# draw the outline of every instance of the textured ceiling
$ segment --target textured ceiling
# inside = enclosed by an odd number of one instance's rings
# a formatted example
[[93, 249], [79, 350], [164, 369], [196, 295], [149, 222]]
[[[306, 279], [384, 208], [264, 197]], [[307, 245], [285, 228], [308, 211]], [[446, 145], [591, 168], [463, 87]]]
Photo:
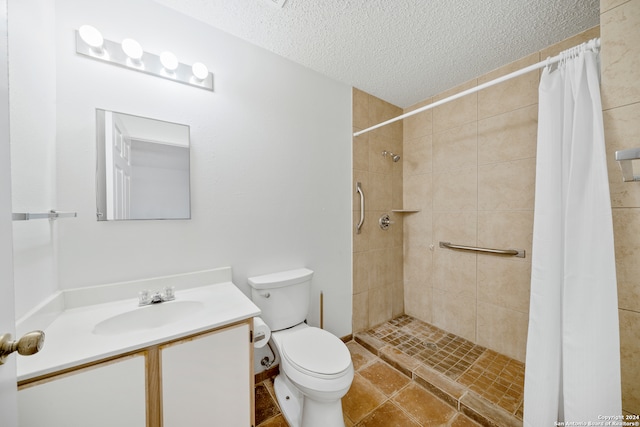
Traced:
[[154, 0], [160, 3], [344, 83], [358, 88], [400, 107], [407, 107], [436, 94], [599, 24], [599, 0], [317, 0], [287, 0], [283, 9], [269, 4], [274, 0]]

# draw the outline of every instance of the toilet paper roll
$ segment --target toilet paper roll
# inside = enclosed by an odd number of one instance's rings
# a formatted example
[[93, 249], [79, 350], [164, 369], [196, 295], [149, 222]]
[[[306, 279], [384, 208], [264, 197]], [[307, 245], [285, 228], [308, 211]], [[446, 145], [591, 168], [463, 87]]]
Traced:
[[254, 348], [260, 348], [266, 345], [269, 340], [271, 335], [271, 331], [264, 321], [259, 317], [254, 317], [253, 319], [254, 327], [253, 332]]

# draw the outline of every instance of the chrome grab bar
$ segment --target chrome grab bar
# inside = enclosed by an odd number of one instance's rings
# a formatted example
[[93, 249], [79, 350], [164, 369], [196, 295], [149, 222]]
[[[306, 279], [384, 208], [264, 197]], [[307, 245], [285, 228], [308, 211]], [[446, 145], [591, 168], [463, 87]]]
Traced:
[[489, 253], [497, 255], [504, 255], [513, 256], [521, 258], [525, 258], [526, 250], [508, 249], [495, 249], [489, 248], [475, 247], [460, 245], [453, 244], [449, 242], [443, 242], [439, 242], [439, 247], [444, 248], [459, 250], [472, 251], [476, 252]]
[[364, 194], [361, 187], [361, 183], [357, 181], [356, 186], [356, 192], [360, 194], [360, 220], [356, 227], [356, 234], [360, 234], [361, 232], [361, 228], [364, 222], [365, 208], [365, 199]]

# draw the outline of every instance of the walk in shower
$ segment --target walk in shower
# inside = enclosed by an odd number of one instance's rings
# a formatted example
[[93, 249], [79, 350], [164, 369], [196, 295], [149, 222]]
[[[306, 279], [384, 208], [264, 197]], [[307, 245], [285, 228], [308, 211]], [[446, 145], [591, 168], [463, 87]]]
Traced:
[[[426, 375], [452, 390], [447, 395], [473, 390], [473, 395], [498, 406], [517, 426], [523, 419], [524, 366], [529, 314], [535, 187], [539, 73], [533, 69], [547, 57], [556, 55], [567, 47], [589, 41], [599, 35], [599, 28], [594, 28], [565, 42], [524, 58], [403, 111], [359, 90], [354, 89], [354, 181], [361, 182], [371, 210], [366, 216], [362, 233], [354, 238], [353, 328], [356, 340], [374, 352], [384, 352], [390, 361], [416, 378], [416, 367], [426, 366]], [[437, 242], [451, 242], [455, 245], [522, 252], [524, 257], [457, 251], [441, 246]], [[435, 107], [365, 133], [358, 131], [434, 102]], [[388, 162], [381, 167], [375, 159], [381, 149], [402, 154], [398, 164]], [[376, 229], [377, 213], [390, 210], [393, 222], [387, 231]], [[529, 68], [515, 77], [478, 91], [473, 89], [501, 76]], [[463, 96], [441, 104], [437, 101], [460, 92]], [[354, 218], [359, 217], [357, 198], [354, 196]], [[489, 393], [483, 397], [481, 388]]]

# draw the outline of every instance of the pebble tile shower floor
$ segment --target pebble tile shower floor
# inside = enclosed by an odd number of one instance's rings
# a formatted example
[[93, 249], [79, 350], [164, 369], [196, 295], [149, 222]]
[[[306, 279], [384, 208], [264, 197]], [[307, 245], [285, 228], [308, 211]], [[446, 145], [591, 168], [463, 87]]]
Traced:
[[[369, 330], [357, 333], [348, 344], [356, 372], [352, 387], [342, 401], [346, 427], [420, 427], [424, 426], [475, 427], [479, 426], [502, 427], [522, 427], [524, 364], [409, 316], [401, 316]], [[275, 401], [272, 379], [256, 385], [256, 426], [261, 427], [288, 427]]]

